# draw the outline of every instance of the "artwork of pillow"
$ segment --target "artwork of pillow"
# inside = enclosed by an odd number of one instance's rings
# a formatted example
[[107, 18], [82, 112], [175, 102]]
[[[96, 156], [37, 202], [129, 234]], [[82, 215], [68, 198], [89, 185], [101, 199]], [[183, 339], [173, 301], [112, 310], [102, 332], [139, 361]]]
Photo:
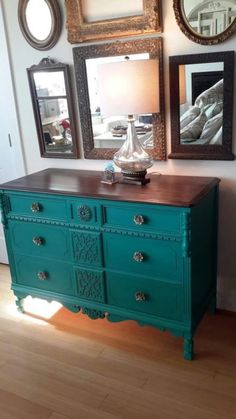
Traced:
[[211, 140], [209, 144], [214, 145], [222, 145], [222, 130], [223, 132], [222, 125], [220, 128]]
[[216, 115], [212, 118], [207, 121], [204, 126], [201, 134], [200, 139], [209, 139], [209, 143], [211, 141], [217, 132], [222, 126], [223, 120], [223, 111]]
[[203, 111], [200, 115], [187, 125], [184, 129], [180, 131], [180, 139], [195, 139], [199, 138], [200, 135], [205, 124], [207, 120], [207, 118], [204, 112]]
[[219, 81], [214, 85], [205, 91], [200, 94], [196, 99], [195, 102], [195, 106], [197, 106], [201, 108], [205, 107], [208, 104], [223, 101], [223, 79], [222, 79]]
[[199, 115], [201, 111], [199, 107], [193, 106], [192, 106], [181, 116], [180, 121], [180, 126], [181, 130], [185, 127]]
[[224, 102], [220, 101], [211, 105], [211, 104], [204, 107], [204, 110], [208, 120], [210, 119], [221, 112], [223, 108], [223, 103]]

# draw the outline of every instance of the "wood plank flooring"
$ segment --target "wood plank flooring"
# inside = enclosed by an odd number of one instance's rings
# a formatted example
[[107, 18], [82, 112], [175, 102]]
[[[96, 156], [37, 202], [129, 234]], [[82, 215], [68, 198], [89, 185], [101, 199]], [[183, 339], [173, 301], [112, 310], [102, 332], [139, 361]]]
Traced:
[[13, 294], [10, 290], [10, 276], [8, 267], [0, 264], [0, 419], [186, 419], [236, 419], [236, 314], [220, 312], [215, 316], [207, 315], [203, 320], [195, 338], [195, 347], [197, 355], [193, 362], [183, 361], [182, 356], [182, 340], [150, 327], [141, 327], [133, 321], [113, 324], [105, 320], [93, 321], [80, 314], [74, 314], [62, 308], [48, 320], [43, 320], [38, 317], [20, 314], [16, 311]]

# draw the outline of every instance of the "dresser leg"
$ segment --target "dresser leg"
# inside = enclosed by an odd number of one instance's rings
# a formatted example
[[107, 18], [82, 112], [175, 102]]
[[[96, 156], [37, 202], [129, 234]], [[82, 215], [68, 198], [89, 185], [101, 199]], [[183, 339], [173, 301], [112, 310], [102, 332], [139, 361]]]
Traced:
[[185, 338], [184, 341], [184, 359], [189, 360], [193, 360], [194, 353], [193, 352], [194, 342], [192, 338]]
[[23, 301], [24, 303], [24, 298], [20, 297], [16, 297], [16, 303], [17, 309], [20, 313], [24, 313], [24, 308]]

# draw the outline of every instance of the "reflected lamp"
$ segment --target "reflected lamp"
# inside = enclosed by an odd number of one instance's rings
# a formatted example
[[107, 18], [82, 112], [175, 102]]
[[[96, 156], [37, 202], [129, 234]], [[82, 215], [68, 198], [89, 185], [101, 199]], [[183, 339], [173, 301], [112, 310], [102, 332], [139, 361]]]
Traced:
[[151, 180], [146, 177], [147, 169], [151, 167], [153, 163], [152, 158], [149, 154], [143, 147], [137, 135], [135, 127], [135, 115], [158, 113], [160, 108], [159, 89], [159, 62], [155, 59], [148, 59], [146, 60], [127, 60], [120, 62], [116, 62], [98, 65], [98, 79], [100, 98], [101, 113], [103, 116], [120, 115], [127, 115], [128, 128], [125, 141], [121, 148], [115, 153], [113, 158], [114, 162], [121, 170], [123, 177], [121, 182], [144, 185]]

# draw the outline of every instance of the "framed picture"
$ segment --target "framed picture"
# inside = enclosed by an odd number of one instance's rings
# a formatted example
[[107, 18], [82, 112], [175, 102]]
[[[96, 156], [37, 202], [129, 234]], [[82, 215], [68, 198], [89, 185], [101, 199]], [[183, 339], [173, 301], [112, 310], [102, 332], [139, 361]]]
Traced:
[[110, 0], [65, 0], [65, 4], [67, 13], [67, 19], [68, 41], [74, 43], [97, 40], [152, 33], [157, 32], [161, 32], [162, 28], [161, 23], [161, 0], [134, 0], [130, 1]]

